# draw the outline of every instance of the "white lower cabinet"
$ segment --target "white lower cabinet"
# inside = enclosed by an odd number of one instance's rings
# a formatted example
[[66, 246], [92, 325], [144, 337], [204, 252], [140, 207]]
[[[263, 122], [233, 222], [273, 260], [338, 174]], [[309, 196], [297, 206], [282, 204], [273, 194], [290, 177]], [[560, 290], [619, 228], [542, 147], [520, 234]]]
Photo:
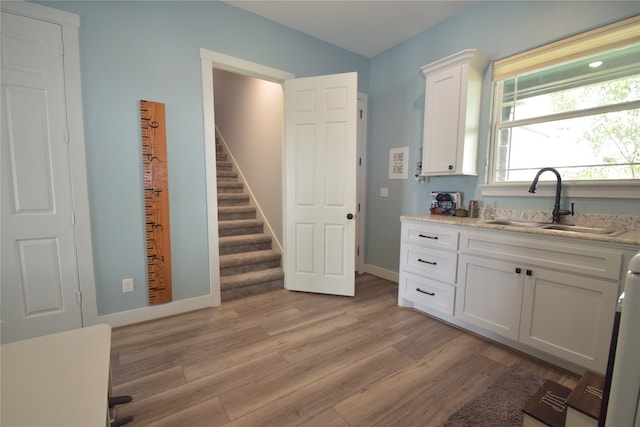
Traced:
[[459, 280], [456, 312], [458, 317], [470, 323], [487, 330], [517, 341], [519, 330], [521, 305], [523, 290], [523, 280], [517, 266], [512, 263], [465, 255], [460, 255], [458, 274]]
[[526, 269], [532, 272], [530, 276], [525, 276], [520, 325], [519, 341], [529, 346], [601, 373], [605, 372], [618, 294], [618, 283], [596, 279], [539, 268]]
[[460, 319], [484, 329], [592, 370], [604, 372], [606, 365], [617, 298], [618, 284], [532, 266], [472, 256], [460, 255], [459, 280], [456, 314]]
[[[403, 220], [403, 240], [401, 246], [399, 297], [400, 306], [412, 307], [454, 324], [578, 372], [578, 367], [605, 373], [617, 300], [621, 287], [624, 263], [637, 249], [577, 240], [448, 225], [434, 225], [427, 222]], [[411, 235], [439, 236], [421, 247]]]

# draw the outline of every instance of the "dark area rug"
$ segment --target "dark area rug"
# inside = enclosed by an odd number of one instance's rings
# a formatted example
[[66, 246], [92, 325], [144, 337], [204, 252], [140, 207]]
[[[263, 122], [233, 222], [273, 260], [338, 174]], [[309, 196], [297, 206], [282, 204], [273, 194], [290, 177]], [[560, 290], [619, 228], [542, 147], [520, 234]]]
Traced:
[[488, 387], [486, 391], [462, 407], [445, 422], [441, 427], [486, 426], [501, 427], [522, 426], [523, 417], [522, 409], [529, 398], [542, 386], [544, 379], [521, 367], [514, 366], [508, 368]]

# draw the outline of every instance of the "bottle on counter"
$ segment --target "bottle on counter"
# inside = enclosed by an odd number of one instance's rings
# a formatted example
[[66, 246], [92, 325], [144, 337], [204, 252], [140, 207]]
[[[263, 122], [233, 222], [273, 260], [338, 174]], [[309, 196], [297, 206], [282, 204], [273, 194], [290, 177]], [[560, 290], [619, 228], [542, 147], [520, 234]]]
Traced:
[[478, 201], [476, 200], [470, 200], [469, 203], [468, 216], [471, 218], [476, 218], [479, 216], [479, 212]]

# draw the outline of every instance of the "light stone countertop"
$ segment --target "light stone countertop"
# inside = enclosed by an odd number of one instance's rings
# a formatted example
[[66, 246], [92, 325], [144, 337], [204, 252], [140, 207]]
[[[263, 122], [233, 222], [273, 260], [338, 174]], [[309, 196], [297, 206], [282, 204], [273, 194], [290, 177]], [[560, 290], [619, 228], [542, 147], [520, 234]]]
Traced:
[[[402, 220], [411, 220], [445, 224], [503, 231], [518, 232], [537, 235], [545, 235], [555, 237], [561, 237], [627, 245], [634, 246], [640, 248], [640, 229], [615, 228], [610, 226], [602, 226], [590, 224], [585, 226], [589, 227], [608, 228], [619, 230], [626, 230], [622, 233], [615, 236], [609, 236], [601, 234], [583, 233], [578, 233], [570, 231], [554, 230], [532, 227], [527, 227], [495, 224], [487, 223], [494, 218], [483, 217], [477, 218], [460, 217], [443, 215], [404, 215], [399, 218]], [[507, 218], [516, 221], [529, 221], [544, 222], [543, 221], [520, 217]], [[508, 219], [503, 217], [498, 219]]]

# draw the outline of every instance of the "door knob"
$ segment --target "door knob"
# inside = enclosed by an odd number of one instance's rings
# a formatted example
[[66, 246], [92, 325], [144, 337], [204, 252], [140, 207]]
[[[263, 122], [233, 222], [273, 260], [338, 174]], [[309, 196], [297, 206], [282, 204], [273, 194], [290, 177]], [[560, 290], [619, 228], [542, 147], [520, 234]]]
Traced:
[[348, 213], [347, 215], [347, 219], [350, 220], [354, 218], [354, 215], [352, 213]]

